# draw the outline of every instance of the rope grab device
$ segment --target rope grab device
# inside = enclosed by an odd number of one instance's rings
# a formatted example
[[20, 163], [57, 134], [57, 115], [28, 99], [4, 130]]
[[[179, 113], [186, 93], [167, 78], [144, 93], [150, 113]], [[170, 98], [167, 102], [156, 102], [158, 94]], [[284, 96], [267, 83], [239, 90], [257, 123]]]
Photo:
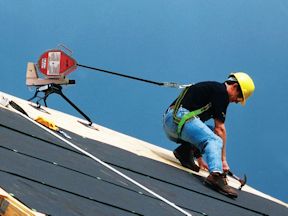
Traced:
[[[192, 84], [184, 85], [173, 82], [158, 82], [128, 75], [116, 72], [106, 70], [94, 67], [78, 64], [76, 60], [72, 56], [72, 51], [64, 46], [60, 44], [56, 49], [52, 49], [45, 52], [41, 55], [37, 63], [28, 62], [27, 66], [26, 77], [26, 85], [30, 87], [36, 87], [35, 93], [33, 97], [28, 100], [31, 101], [37, 98], [36, 103], [38, 108], [42, 107], [41, 106], [40, 101], [43, 100], [45, 106], [47, 107], [46, 101], [49, 95], [55, 93], [61, 96], [65, 100], [74, 108], [89, 122], [88, 125], [91, 126], [92, 122], [88, 116], [83, 112], [70, 100], [63, 94], [61, 85], [70, 85], [75, 84], [75, 80], [70, 80], [66, 77], [74, 71], [79, 67], [104, 73], [119, 76], [126, 78], [144, 82], [163, 87], [180, 88], [184, 88]], [[44, 93], [43, 97], [38, 96], [39, 93]], [[38, 72], [42, 72], [42, 78], [40, 77]]]

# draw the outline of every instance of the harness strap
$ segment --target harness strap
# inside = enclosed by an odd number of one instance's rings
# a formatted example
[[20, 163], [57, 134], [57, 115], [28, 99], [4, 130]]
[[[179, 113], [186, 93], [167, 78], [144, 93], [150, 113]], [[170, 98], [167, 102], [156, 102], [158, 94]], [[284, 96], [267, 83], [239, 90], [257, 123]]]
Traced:
[[178, 136], [180, 136], [182, 129], [185, 123], [192, 118], [201, 114], [206, 111], [211, 107], [211, 103], [209, 103], [203, 107], [200, 108], [196, 110], [192, 111], [188, 113], [183, 116], [178, 124], [177, 132]]
[[181, 119], [177, 117], [177, 113], [181, 105], [181, 103], [183, 99], [189, 88], [190, 87], [186, 87], [181, 93], [177, 99], [175, 103], [173, 114], [173, 118], [175, 123], [178, 124], [180, 124], [178, 123], [182, 120]]
[[177, 113], [179, 109], [181, 106], [182, 101], [190, 86], [185, 88], [177, 99], [175, 103], [175, 105], [173, 113], [173, 118], [175, 123], [178, 124], [177, 133], [179, 138], [181, 133], [181, 132], [184, 125], [188, 120], [192, 118], [201, 114], [209, 109], [212, 105], [213, 104], [209, 103], [206, 105], [196, 110], [190, 112], [186, 114], [181, 118], [179, 118], [177, 117]]

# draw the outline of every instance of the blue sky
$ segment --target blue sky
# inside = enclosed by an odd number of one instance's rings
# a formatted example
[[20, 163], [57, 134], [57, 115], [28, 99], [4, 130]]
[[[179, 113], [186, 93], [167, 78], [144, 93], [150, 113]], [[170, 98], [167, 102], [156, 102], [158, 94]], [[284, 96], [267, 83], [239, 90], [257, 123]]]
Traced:
[[[26, 65], [28, 61], [36, 62], [44, 51], [54, 48], [61, 43], [73, 50], [73, 57], [81, 64], [124, 73], [129, 75], [157, 81], [172, 81], [180, 83], [193, 83], [206, 80], [224, 81], [229, 73], [235, 71], [245, 71], [253, 77], [256, 87], [255, 93], [244, 107], [234, 104], [229, 107], [227, 115], [226, 128], [228, 132], [227, 148], [228, 160], [231, 170], [238, 175], [246, 174], [250, 185], [287, 203], [288, 149], [287, 136], [288, 104], [287, 93], [288, 45], [287, 38], [288, 2], [284, 0], [265, 1], [261, 0], [246, 1], [242, 0], [205, 0], [84, 0], [80, 1], [60, 0], [35, 1], [31, 0], [1, 0], [0, 5], [0, 16], [1, 26], [0, 49], [1, 69], [0, 90], [27, 99], [34, 93], [25, 86]], [[76, 86], [64, 87], [64, 93], [84, 111], [96, 123], [172, 150], [178, 146], [166, 138], [162, 129], [162, 114], [170, 103], [179, 94], [179, 90], [160, 87], [79, 68], [68, 77], [76, 80]], [[75, 115], [80, 116], [68, 105], [56, 95], [48, 98], [48, 106]]]

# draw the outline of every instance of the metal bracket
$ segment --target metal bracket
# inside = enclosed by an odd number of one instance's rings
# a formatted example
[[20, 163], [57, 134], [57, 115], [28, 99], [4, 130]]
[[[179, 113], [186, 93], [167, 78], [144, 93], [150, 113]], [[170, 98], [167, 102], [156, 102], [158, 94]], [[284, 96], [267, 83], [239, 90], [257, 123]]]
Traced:
[[[31, 101], [35, 99], [35, 98], [39, 98], [36, 101], [37, 107], [40, 108], [41, 106], [40, 101], [43, 100], [45, 106], [47, 107], [47, 105], [46, 101], [49, 95], [55, 93], [59, 95], [67, 102], [76, 110], [89, 122], [88, 125], [91, 126], [93, 124], [90, 118], [82, 111], [70, 100], [63, 94], [61, 85], [56, 84], [52, 83], [53, 84], [48, 84], [43, 86], [37, 87], [34, 96], [27, 101]], [[43, 92], [45, 96], [41, 97], [37, 95], [40, 93]]]

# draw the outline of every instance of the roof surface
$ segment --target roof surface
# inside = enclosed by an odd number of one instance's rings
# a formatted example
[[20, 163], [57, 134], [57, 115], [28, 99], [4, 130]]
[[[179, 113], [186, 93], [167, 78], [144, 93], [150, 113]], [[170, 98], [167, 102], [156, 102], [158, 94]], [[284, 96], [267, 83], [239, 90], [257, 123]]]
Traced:
[[[184, 215], [181, 212], [101, 164], [71, 146], [51, 133], [12, 110], [1, 107], [0, 112], [0, 187], [13, 195], [27, 206], [48, 215], [83, 215], [88, 216], [93, 215]], [[65, 139], [136, 181], [193, 215], [209, 215], [213, 216], [234, 215], [248, 216], [257, 215], [288, 215], [287, 205], [280, 202], [276, 202], [252, 193], [240, 190], [238, 199], [231, 199], [210, 189], [203, 184], [204, 176], [193, 174], [184, 169], [180, 169], [177, 163], [168, 151], [104, 128], [95, 125], [96, 129], [90, 128], [79, 123], [76, 118], [45, 108], [46, 112], [33, 108], [28, 102], [9, 96], [15, 101], [31, 116], [48, 116], [56, 122], [68, 136], [61, 136]], [[148, 157], [147, 153], [155, 156]], [[62, 126], [59, 117], [61, 116]]]

